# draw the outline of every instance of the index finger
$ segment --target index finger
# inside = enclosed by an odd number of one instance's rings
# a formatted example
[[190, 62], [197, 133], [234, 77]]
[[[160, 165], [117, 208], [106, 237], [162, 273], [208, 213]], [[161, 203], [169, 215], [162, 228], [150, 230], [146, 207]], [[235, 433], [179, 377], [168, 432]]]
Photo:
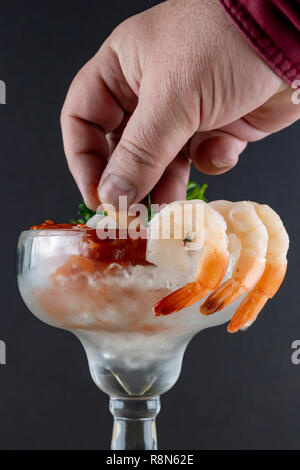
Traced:
[[94, 210], [99, 204], [98, 194], [96, 189], [109, 156], [109, 147], [106, 135], [116, 129], [121, 123], [124, 117], [124, 112], [112, 93], [105, 79], [105, 72], [113, 67], [116, 56], [105, 46], [100, 52], [82, 68], [73, 81], [68, 92], [61, 114], [61, 124], [64, 148], [69, 168], [81, 192], [87, 206]]

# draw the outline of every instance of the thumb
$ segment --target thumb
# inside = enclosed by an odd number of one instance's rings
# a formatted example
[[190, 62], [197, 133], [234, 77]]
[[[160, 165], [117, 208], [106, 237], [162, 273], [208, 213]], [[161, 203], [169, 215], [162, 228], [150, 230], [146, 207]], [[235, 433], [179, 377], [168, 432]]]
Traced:
[[113, 152], [102, 175], [98, 189], [100, 200], [117, 206], [119, 196], [127, 196], [129, 205], [142, 200], [153, 188], [159, 180], [170, 163], [177, 155], [185, 144], [194, 133], [198, 126], [197, 113], [192, 114], [185, 112], [176, 99], [172, 100], [158, 94], [154, 96], [145, 96], [141, 94], [136, 108], [127, 124], [119, 143]]

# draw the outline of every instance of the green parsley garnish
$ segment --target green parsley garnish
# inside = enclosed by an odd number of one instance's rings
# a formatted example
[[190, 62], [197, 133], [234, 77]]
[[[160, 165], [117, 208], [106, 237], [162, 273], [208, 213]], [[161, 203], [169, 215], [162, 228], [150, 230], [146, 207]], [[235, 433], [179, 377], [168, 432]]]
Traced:
[[152, 210], [151, 203], [151, 193], [148, 193], [147, 197], [148, 211], [148, 217], [147, 221], [149, 222], [152, 218], [154, 214]]
[[89, 209], [85, 204], [86, 203], [80, 203], [78, 206], [78, 212], [77, 212], [80, 217], [78, 220], [71, 220], [71, 223], [76, 224], [86, 224], [86, 223], [90, 218], [96, 214], [96, 212]]
[[208, 201], [204, 195], [205, 192], [208, 186], [208, 185], [204, 183], [201, 186], [194, 182], [190, 181], [187, 186], [187, 191], [186, 198], [187, 200], [198, 199], [208, 202]]

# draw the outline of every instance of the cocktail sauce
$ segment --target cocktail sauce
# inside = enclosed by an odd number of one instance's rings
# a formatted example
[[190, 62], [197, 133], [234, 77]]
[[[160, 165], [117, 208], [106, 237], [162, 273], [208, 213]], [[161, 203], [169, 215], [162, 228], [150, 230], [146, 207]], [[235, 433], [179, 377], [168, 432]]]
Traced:
[[66, 230], [71, 229], [86, 232], [79, 242], [80, 250], [80, 254], [85, 257], [94, 261], [110, 264], [115, 263], [122, 265], [145, 265], [150, 264], [146, 259], [146, 251], [147, 239], [139, 238], [135, 240], [128, 236], [126, 239], [119, 239], [118, 235], [119, 231], [116, 228], [116, 238], [113, 239], [109, 238], [102, 240], [98, 237], [95, 229], [92, 229], [83, 224], [61, 223], [61, 225], [50, 220], [47, 220], [39, 225], [32, 226], [30, 230]]

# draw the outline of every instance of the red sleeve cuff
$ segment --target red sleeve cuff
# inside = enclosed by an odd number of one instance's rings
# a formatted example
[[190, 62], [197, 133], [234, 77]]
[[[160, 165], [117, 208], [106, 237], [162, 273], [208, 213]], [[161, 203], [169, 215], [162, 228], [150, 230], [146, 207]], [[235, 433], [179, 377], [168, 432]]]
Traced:
[[256, 50], [279, 76], [285, 81], [291, 85], [296, 80], [300, 80], [300, 0], [234, 0], [220, 0], [226, 12], [232, 19], [239, 29]]

